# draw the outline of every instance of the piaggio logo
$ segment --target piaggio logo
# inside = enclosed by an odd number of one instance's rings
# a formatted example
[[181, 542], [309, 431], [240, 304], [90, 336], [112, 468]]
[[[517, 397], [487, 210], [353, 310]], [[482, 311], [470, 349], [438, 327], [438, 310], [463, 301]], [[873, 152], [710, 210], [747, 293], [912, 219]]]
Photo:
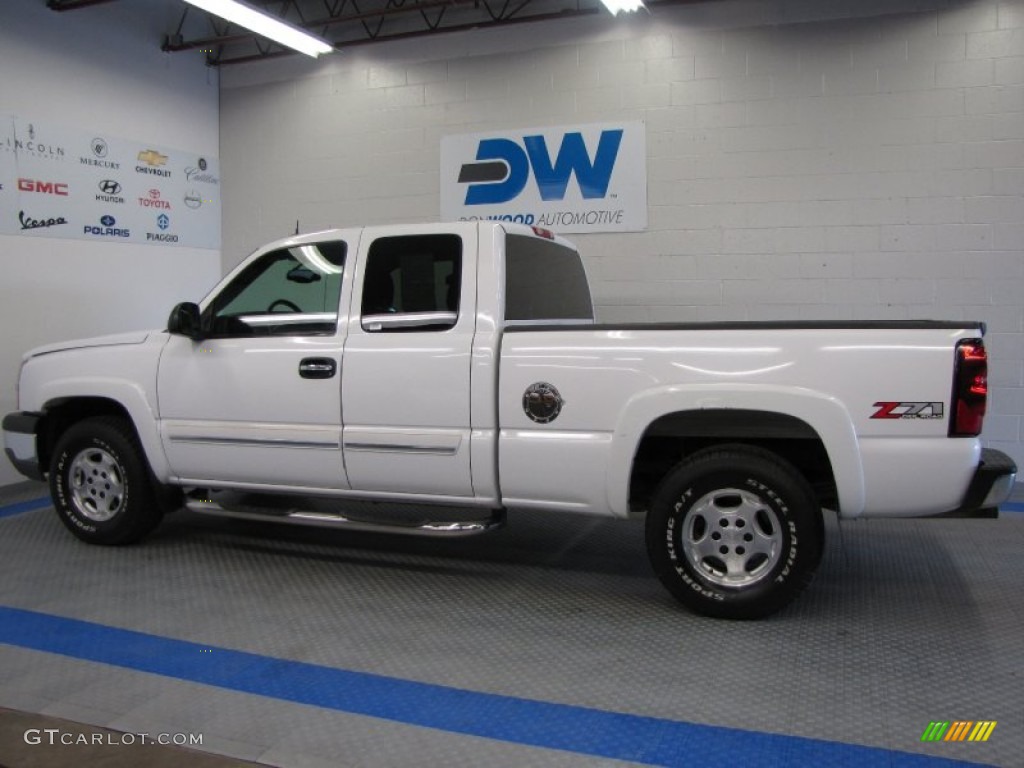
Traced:
[[56, 182], [47, 182], [24, 178], [19, 178], [17, 181], [18, 190], [24, 192], [32, 192], [56, 195], [61, 196], [69, 196], [68, 184]]
[[944, 415], [944, 407], [942, 402], [920, 402], [880, 401], [873, 404], [878, 410], [871, 415], [870, 419], [942, 419]]
[[156, 220], [158, 228], [162, 231], [158, 233], [147, 232], [146, 237], [147, 241], [151, 241], [169, 243], [175, 243], [179, 240], [178, 235], [165, 232], [170, 226], [170, 218], [165, 214], [159, 214]]
[[931, 721], [921, 736], [921, 742], [936, 742], [940, 741], [951, 742], [983, 742], [988, 741], [998, 721]]
[[553, 163], [544, 135], [523, 136], [521, 144], [509, 138], [490, 138], [479, 141], [475, 163], [462, 164], [457, 182], [467, 184], [465, 205], [489, 205], [505, 203], [514, 199], [525, 189], [532, 169], [541, 199], [545, 201], [564, 200], [570, 179], [575, 175], [583, 199], [600, 199], [606, 196], [624, 130], [616, 129], [602, 131], [592, 160], [581, 132], [565, 132]]

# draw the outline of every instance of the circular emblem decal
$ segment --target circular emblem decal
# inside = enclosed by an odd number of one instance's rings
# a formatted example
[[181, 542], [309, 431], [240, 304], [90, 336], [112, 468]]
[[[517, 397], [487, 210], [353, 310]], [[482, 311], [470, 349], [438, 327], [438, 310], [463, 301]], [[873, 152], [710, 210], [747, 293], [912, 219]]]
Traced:
[[522, 403], [524, 411], [531, 420], [537, 423], [546, 424], [556, 419], [559, 415], [564, 402], [557, 389], [551, 384], [544, 382], [537, 382], [529, 386], [524, 394]]

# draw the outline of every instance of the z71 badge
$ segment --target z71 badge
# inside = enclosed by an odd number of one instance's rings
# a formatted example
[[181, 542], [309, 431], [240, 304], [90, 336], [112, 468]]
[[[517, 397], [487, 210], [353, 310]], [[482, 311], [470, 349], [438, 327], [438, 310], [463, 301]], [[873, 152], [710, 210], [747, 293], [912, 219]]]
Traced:
[[524, 411], [529, 418], [535, 422], [545, 424], [550, 422], [557, 418], [564, 402], [557, 389], [551, 384], [544, 382], [538, 382], [529, 386], [523, 396], [522, 404]]
[[943, 402], [911, 402], [883, 401], [874, 403], [874, 407], [879, 409], [869, 418], [876, 419], [942, 419], [944, 415]]

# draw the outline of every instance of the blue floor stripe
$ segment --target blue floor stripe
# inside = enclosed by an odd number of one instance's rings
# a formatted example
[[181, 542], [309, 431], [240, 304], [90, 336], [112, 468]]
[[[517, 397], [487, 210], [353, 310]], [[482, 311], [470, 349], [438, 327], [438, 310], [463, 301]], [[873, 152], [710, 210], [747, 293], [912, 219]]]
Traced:
[[999, 506], [1000, 512], [1024, 512], [1024, 503], [1020, 502], [1007, 502]]
[[0, 507], [0, 518], [12, 516], [52, 506], [52, 502], [50, 497], [40, 498], [8, 505]]
[[661, 766], [731, 764], [754, 768], [786, 766], [825, 765], [835, 768], [963, 768], [980, 764], [841, 743], [717, 727], [477, 692], [316, 665], [209, 646], [25, 610], [0, 606], [0, 643], [82, 659], [246, 693], [456, 733], [489, 738], [518, 744]]

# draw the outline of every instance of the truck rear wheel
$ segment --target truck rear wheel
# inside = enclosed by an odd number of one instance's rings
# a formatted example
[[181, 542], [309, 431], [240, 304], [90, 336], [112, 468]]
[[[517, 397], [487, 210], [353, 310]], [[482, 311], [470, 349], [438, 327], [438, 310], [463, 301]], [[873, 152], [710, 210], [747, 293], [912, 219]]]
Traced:
[[823, 553], [823, 528], [820, 508], [808, 481], [786, 460], [768, 451], [746, 445], [729, 445], [700, 451], [677, 465], [664, 479], [654, 495], [646, 525], [647, 549], [653, 568], [665, 587], [681, 602], [695, 612], [719, 618], [746, 619], [761, 618], [779, 610], [793, 600], [810, 581]]
[[62, 522], [75, 536], [89, 543], [109, 545], [127, 544], [137, 541], [153, 530], [160, 521], [162, 513], [153, 493], [151, 479], [137, 438], [130, 424], [117, 417], [99, 417], [84, 420], [72, 426], [57, 440], [50, 465], [50, 486], [55, 507]]

